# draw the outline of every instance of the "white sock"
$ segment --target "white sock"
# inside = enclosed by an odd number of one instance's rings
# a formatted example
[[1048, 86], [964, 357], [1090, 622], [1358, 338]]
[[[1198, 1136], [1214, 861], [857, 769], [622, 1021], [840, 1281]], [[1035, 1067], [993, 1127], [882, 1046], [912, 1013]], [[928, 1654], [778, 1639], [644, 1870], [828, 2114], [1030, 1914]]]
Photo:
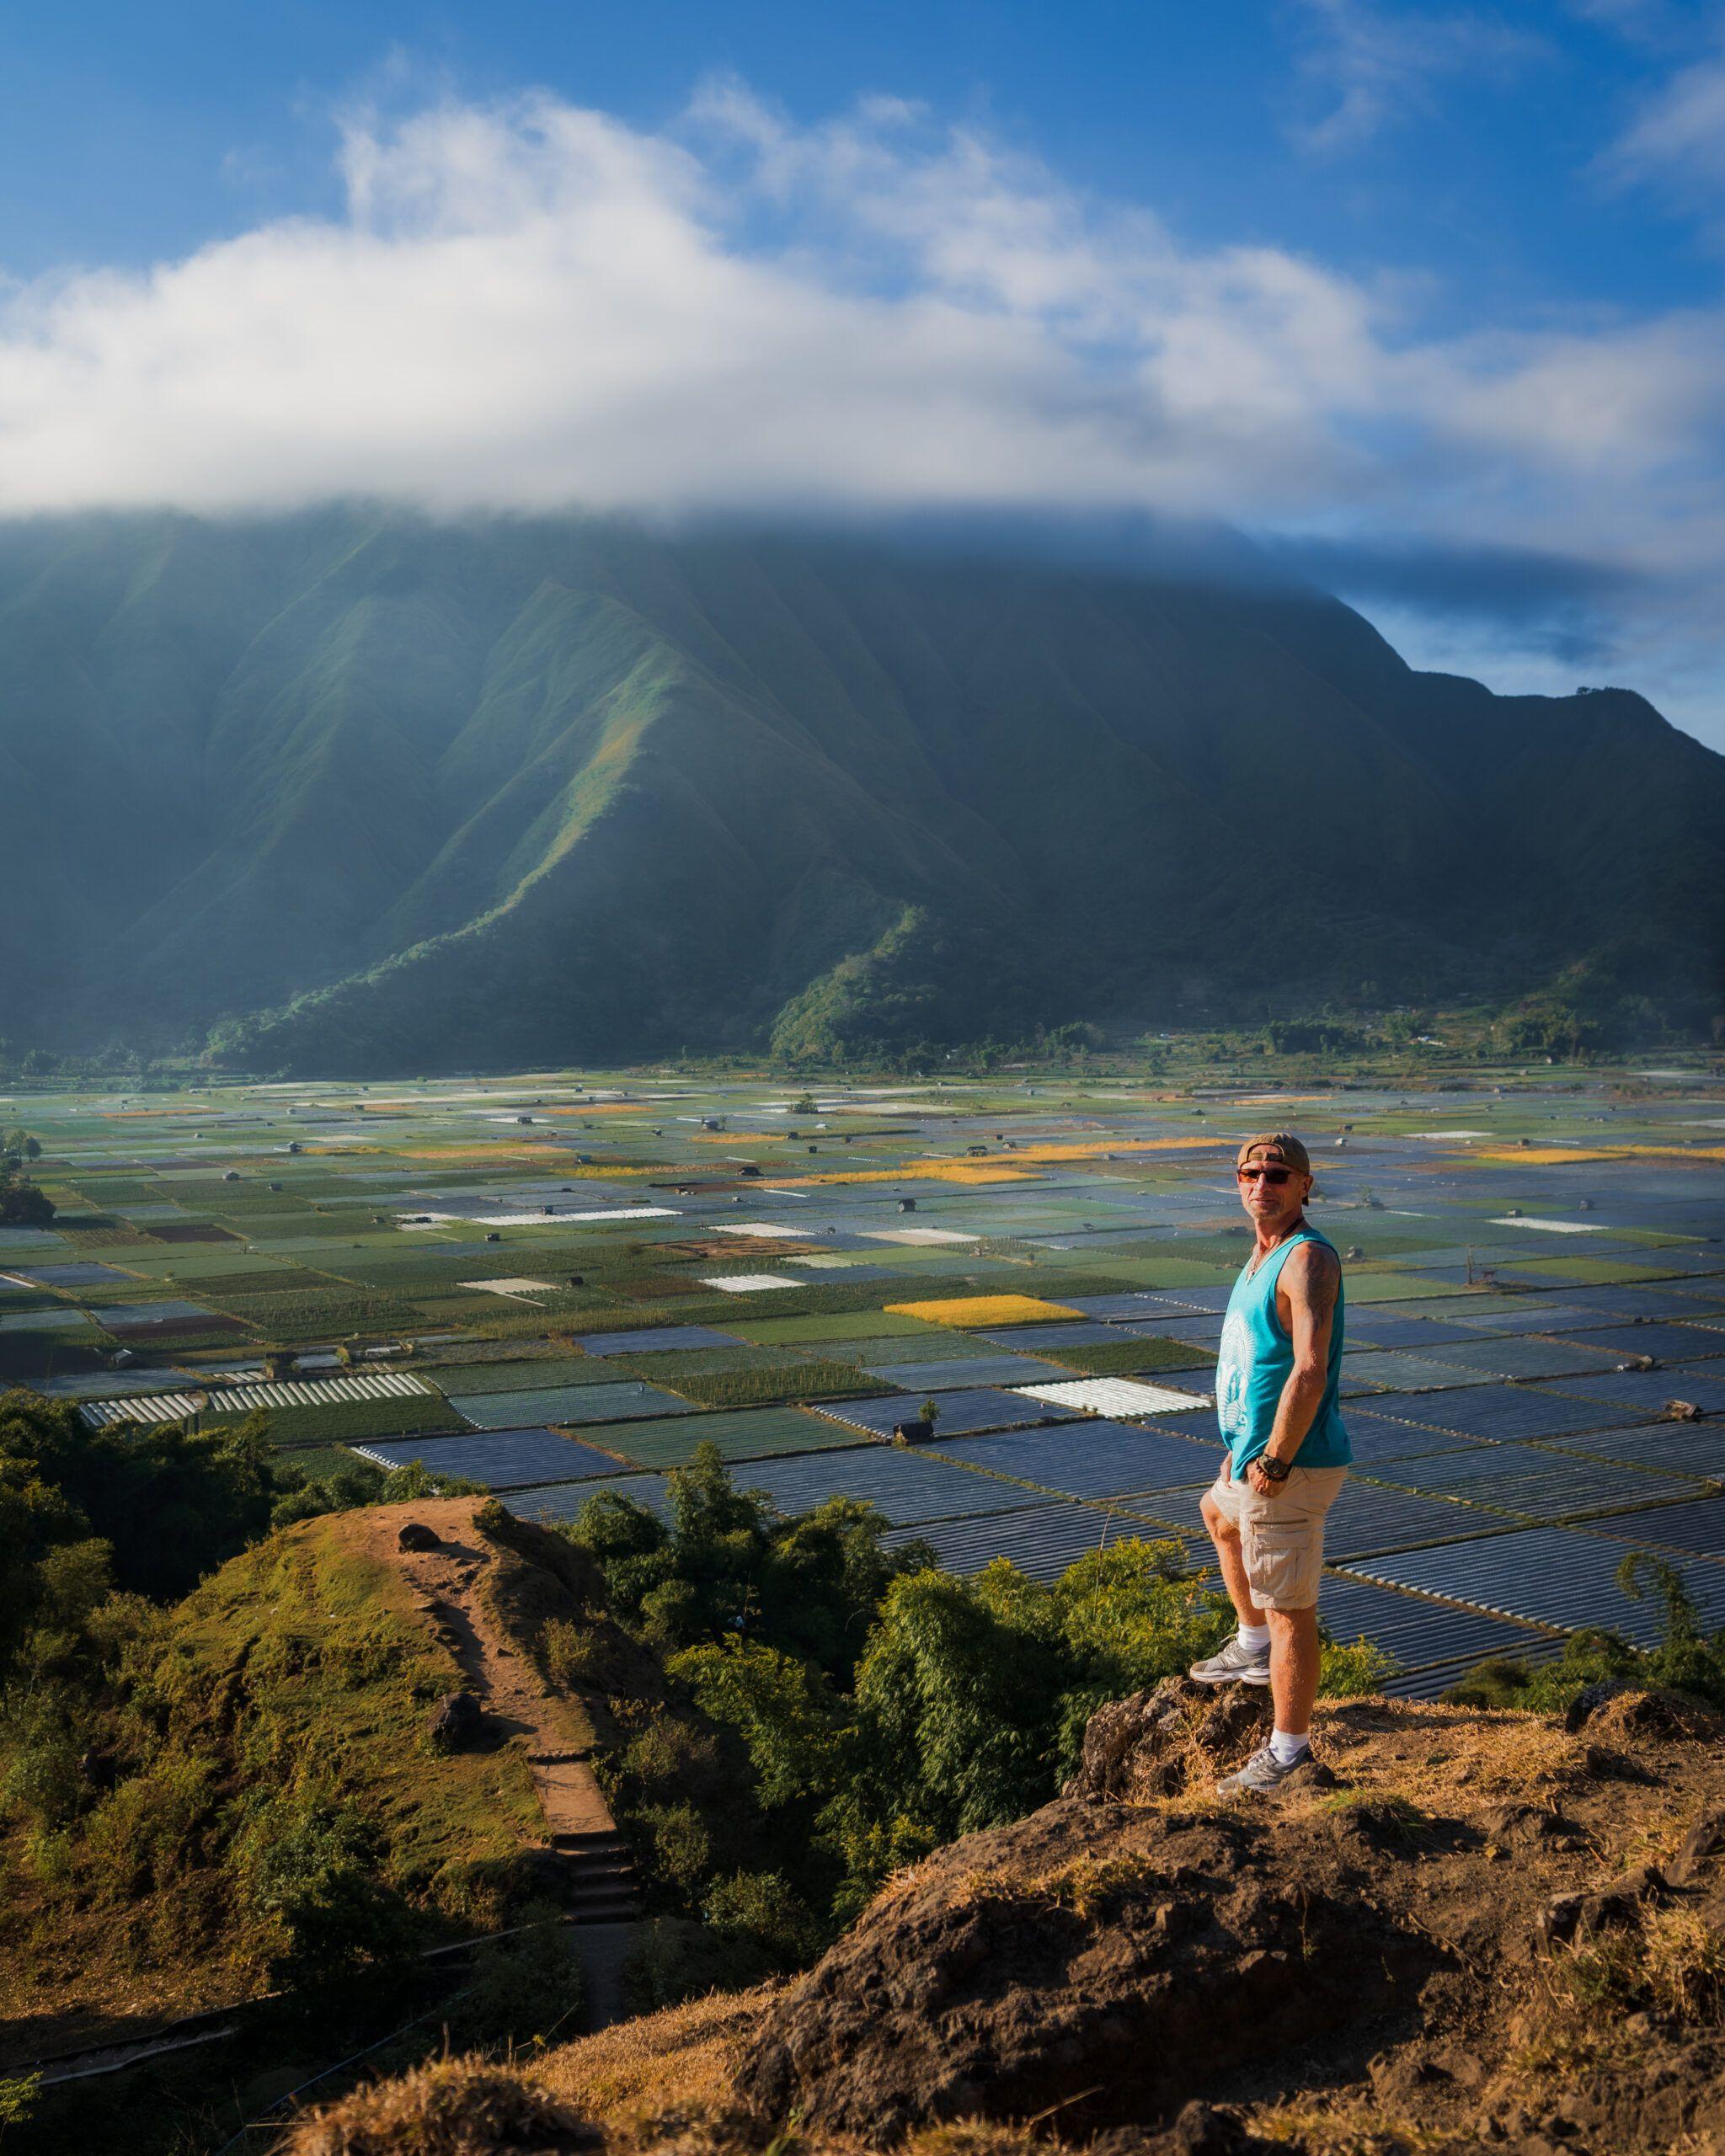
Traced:
[[1269, 1644], [1269, 1627], [1266, 1625], [1252, 1626], [1242, 1623], [1237, 1626], [1237, 1638], [1242, 1646], [1254, 1652], [1262, 1652]]
[[1287, 1767], [1295, 1764], [1307, 1753], [1310, 1748], [1308, 1737], [1305, 1734], [1295, 1734], [1278, 1729], [1273, 1730], [1270, 1740], [1270, 1749], [1278, 1764]]

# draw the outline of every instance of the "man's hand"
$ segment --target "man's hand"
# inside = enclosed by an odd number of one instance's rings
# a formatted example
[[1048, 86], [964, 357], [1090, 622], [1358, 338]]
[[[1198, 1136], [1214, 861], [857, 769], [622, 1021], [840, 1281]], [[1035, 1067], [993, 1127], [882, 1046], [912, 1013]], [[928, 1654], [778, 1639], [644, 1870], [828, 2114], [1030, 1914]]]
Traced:
[[1272, 1477], [1263, 1470], [1259, 1459], [1255, 1458], [1247, 1467], [1247, 1478], [1250, 1487], [1261, 1497], [1269, 1497], [1279, 1494], [1285, 1486], [1285, 1478], [1279, 1480]]

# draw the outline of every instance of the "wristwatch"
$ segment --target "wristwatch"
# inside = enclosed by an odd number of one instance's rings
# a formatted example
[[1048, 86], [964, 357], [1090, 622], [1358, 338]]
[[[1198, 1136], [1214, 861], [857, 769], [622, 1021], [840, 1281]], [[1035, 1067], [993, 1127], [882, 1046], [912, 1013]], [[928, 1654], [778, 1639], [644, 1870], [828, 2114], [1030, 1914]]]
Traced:
[[1255, 1463], [1271, 1481], [1279, 1484], [1286, 1481], [1291, 1470], [1292, 1462], [1278, 1460], [1266, 1452], [1259, 1454]]

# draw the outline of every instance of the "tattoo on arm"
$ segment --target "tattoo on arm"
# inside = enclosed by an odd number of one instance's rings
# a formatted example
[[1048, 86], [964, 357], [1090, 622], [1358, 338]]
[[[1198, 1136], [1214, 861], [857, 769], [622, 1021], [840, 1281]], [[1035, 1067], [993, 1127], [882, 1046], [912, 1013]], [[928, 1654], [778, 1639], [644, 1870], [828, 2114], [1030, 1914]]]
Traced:
[[1326, 1249], [1308, 1245], [1289, 1270], [1294, 1276], [1290, 1283], [1290, 1327], [1297, 1348], [1327, 1348], [1330, 1327], [1339, 1293], [1340, 1273], [1338, 1262]]
[[1326, 1325], [1334, 1311], [1339, 1291], [1340, 1273], [1338, 1262], [1326, 1251], [1312, 1247], [1311, 1258], [1304, 1270], [1306, 1296], [1315, 1326]]

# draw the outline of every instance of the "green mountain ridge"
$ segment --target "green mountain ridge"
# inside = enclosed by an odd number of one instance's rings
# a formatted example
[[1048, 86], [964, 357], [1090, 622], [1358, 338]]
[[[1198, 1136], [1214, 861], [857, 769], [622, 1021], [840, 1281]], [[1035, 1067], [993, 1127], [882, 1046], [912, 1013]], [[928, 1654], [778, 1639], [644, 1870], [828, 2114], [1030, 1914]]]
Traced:
[[1725, 763], [1625, 690], [1557, 698], [1497, 697], [1473, 681], [1413, 672], [1357, 614], [1315, 592], [949, 556], [852, 539], [736, 532], [676, 536], [581, 517], [433, 523], [397, 511], [335, 507], [314, 515], [219, 523], [176, 515], [39, 520], [0, 526], [0, 776], [13, 817], [0, 864], [0, 980], [12, 1034], [68, 1043], [217, 1037], [225, 1054], [253, 1066], [323, 1071], [451, 1068], [777, 1044], [812, 1056], [1015, 1033], [1076, 1017], [1146, 1021], [1249, 998], [1253, 1011], [1320, 997], [1520, 994], [1629, 937], [1657, 946], [1662, 988], [1708, 1011], [1725, 1002]]

